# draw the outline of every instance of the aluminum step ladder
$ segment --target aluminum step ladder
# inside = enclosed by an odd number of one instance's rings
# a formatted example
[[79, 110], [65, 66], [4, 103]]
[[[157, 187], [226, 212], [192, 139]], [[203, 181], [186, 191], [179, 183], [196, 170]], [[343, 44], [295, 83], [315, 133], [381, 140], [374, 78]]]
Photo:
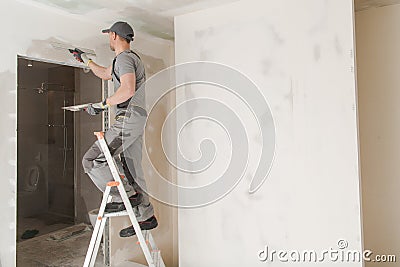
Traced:
[[[95, 132], [102, 150], [106, 158], [109, 167], [113, 176], [114, 181], [107, 184], [100, 207], [98, 215], [83, 266], [86, 267], [93, 267], [95, 263], [104, 229], [107, 221], [110, 217], [129, 216], [136, 234], [138, 238], [138, 242], [143, 252], [149, 267], [166, 267], [161, 257], [161, 254], [155, 243], [150, 231], [142, 231], [137, 220], [132, 207], [121, 180], [122, 176], [118, 172], [116, 164], [108, 148], [108, 146], [104, 138], [104, 132]], [[117, 187], [126, 208], [126, 210], [121, 212], [105, 213], [106, 204], [111, 200], [110, 192], [112, 187]]]

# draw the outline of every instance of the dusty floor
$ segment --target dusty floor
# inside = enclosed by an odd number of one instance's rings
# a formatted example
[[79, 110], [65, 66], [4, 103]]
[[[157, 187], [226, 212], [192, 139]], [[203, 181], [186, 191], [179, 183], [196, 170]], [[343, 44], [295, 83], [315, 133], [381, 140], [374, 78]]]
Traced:
[[[70, 232], [74, 232], [79, 225], [69, 227], [50, 233], [17, 243], [17, 266], [20, 267], [47, 267], [64, 266], [62, 267], [82, 266], [83, 264], [92, 232], [91, 230], [82, 231], [74, 236], [70, 236], [63, 240], [48, 240], [53, 236], [61, 233]], [[103, 257], [102, 250], [100, 247], [99, 254], [97, 257], [95, 266], [101, 267], [106, 265], [103, 264]]]
[[73, 225], [74, 223], [73, 219], [71, 218], [55, 215], [55, 214], [46, 213], [44, 214], [37, 215], [33, 217], [18, 218], [17, 237], [17, 242], [25, 241], [21, 239], [22, 234], [27, 230], [32, 230], [36, 229], [40, 232], [34, 237], [36, 237], [52, 232], [68, 227]]

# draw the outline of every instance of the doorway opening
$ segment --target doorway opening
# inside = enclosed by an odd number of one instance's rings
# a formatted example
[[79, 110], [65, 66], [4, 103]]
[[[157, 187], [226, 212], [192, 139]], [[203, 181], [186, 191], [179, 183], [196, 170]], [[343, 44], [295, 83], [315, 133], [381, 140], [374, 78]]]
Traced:
[[[81, 167], [81, 158], [94, 141], [93, 131], [103, 130], [104, 116], [91, 116], [84, 112], [71, 112], [60, 109], [64, 106], [69, 106], [82, 103], [99, 102], [103, 96], [104, 87], [101, 80], [92, 73], [81, 68], [18, 57], [17, 94], [17, 243], [17, 261], [22, 267], [32, 263], [32, 259], [27, 251], [35, 247], [36, 254], [39, 254], [41, 237], [80, 223], [90, 224], [88, 212], [99, 204], [101, 197], [101, 192], [91, 183]], [[52, 264], [49, 262], [40, 262], [44, 264]], [[44, 250], [42, 256], [47, 257]], [[37, 238], [37, 243], [32, 241]]]

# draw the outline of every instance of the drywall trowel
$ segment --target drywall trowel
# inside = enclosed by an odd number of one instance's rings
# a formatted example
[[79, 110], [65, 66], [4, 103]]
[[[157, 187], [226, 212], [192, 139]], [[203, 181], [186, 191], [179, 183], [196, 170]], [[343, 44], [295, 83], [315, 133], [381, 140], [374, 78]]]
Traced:
[[94, 50], [86, 48], [75, 48], [76, 46], [71, 45], [71, 44], [59, 42], [53, 42], [55, 41], [51, 42], [50, 41], [51, 46], [55, 49], [60, 50], [67, 50], [71, 52], [76, 50], [77, 49], [82, 52], [87, 53], [85, 54], [90, 55], [96, 57], [96, 54]]
[[62, 109], [75, 112], [77, 111], [81, 111], [86, 109], [89, 105], [90, 104], [83, 104], [79, 105], [71, 106], [62, 107]]

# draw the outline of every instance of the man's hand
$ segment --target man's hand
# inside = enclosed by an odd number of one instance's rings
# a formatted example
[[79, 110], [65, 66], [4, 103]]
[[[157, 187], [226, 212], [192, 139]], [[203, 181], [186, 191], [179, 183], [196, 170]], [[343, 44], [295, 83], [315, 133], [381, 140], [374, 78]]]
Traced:
[[86, 53], [77, 48], [73, 49], [75, 50], [69, 49], [70, 54], [71, 53], [72, 53], [76, 60], [82, 63], [83, 63], [88, 66], [88, 65], [91, 60], [86, 54]]
[[102, 102], [91, 104], [89, 104], [87, 108], [85, 110], [88, 114], [92, 115], [96, 115], [102, 112], [110, 106], [106, 103], [106, 100], [105, 100]]

